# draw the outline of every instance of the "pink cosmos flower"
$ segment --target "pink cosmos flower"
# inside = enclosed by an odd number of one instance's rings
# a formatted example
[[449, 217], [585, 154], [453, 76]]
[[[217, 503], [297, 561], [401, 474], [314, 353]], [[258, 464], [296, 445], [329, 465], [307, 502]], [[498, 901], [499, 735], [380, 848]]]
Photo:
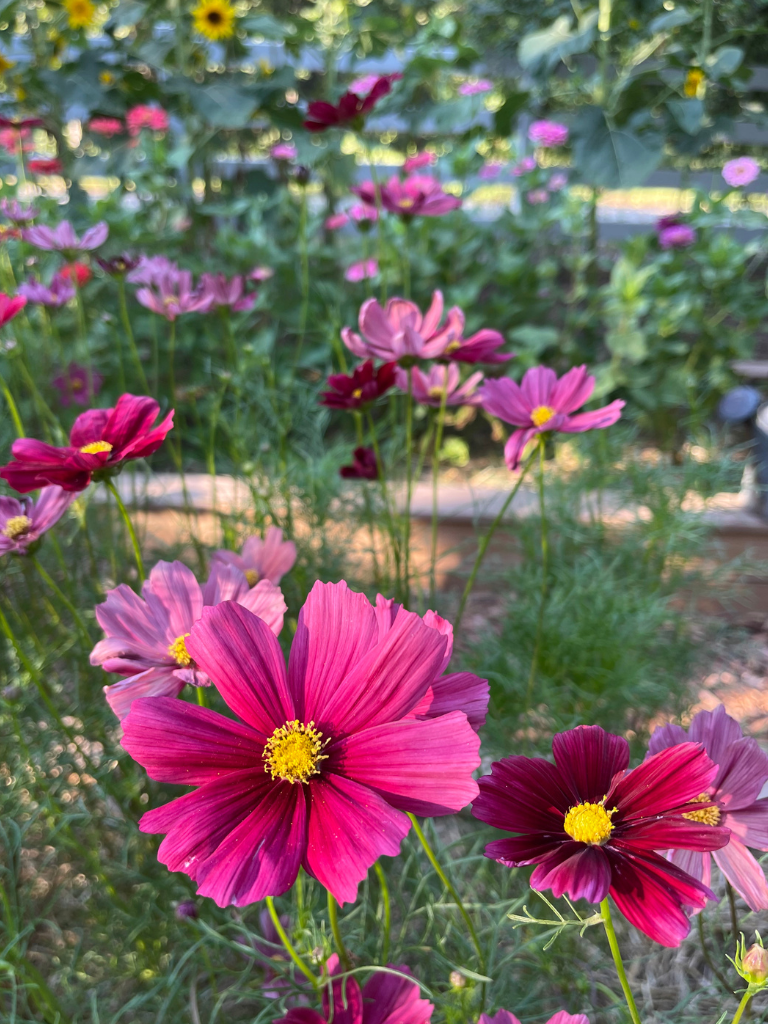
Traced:
[[378, 273], [379, 268], [377, 259], [367, 259], [350, 265], [346, 270], [344, 276], [347, 281], [352, 282], [358, 282], [375, 277]]
[[598, 726], [582, 726], [553, 737], [554, 764], [541, 758], [513, 756], [492, 764], [492, 774], [480, 779], [480, 795], [473, 805], [473, 815], [480, 820], [518, 835], [488, 844], [485, 854], [507, 866], [537, 865], [529, 881], [534, 890], [550, 889], [556, 895], [598, 903], [610, 895], [629, 922], [661, 946], [678, 946], [691, 930], [685, 907], [702, 908], [714, 895], [711, 890], [654, 851], [673, 849], [712, 851], [728, 843], [729, 830], [688, 820], [688, 813], [697, 808], [698, 794], [707, 791], [718, 770], [699, 744], [687, 743], [659, 752], [629, 772], [629, 746], [625, 738], [609, 734]]
[[317, 583], [300, 613], [287, 673], [278, 641], [264, 622], [234, 601], [204, 610], [185, 643], [189, 656], [208, 675], [239, 722], [197, 706], [163, 697], [136, 700], [124, 724], [123, 746], [156, 780], [200, 787], [142, 816], [141, 831], [166, 834], [158, 855], [171, 871], [185, 871], [198, 885], [198, 894], [211, 897], [220, 906], [245, 905], [289, 890], [301, 865], [341, 903], [355, 900], [359, 883], [380, 855], [395, 856], [411, 824], [404, 811], [427, 816], [454, 813], [476, 797], [478, 787], [470, 775], [478, 764], [479, 739], [460, 710], [423, 721], [407, 718], [426, 693], [445, 655], [447, 639], [413, 613], [400, 608], [390, 629], [381, 637], [375, 611], [364, 595], [351, 592], [345, 583]]
[[126, 281], [134, 284], [153, 285], [165, 275], [179, 272], [179, 266], [164, 255], [151, 256], [141, 255], [136, 266], [131, 268], [126, 276]]
[[529, 204], [536, 205], [546, 203], [549, 198], [549, 194], [547, 190], [542, 188], [529, 191], [526, 195], [526, 199]]
[[16, 317], [16, 316], [25, 306], [27, 302], [27, 297], [22, 293], [15, 296], [10, 296], [5, 293], [0, 292], [0, 328]]
[[351, 207], [349, 211], [349, 215], [357, 224], [361, 230], [365, 230], [370, 227], [371, 223], [377, 221], [379, 216], [378, 211], [375, 206], [371, 206], [364, 204], [356, 204]]
[[561, 172], [555, 172], [548, 181], [547, 187], [550, 192], [555, 192], [560, 191], [568, 185], [568, 179], [567, 175]]
[[211, 306], [220, 307], [228, 307], [234, 311], [243, 311], [250, 310], [253, 306], [257, 297], [255, 293], [245, 294], [244, 289], [244, 280], [242, 275], [236, 275], [229, 279], [222, 273], [217, 274], [203, 273], [200, 278], [199, 292], [204, 296], [211, 297]]
[[373, 108], [380, 98], [389, 93], [393, 82], [402, 78], [400, 73], [372, 77], [352, 84], [361, 85], [370, 85], [368, 89], [359, 93], [350, 88], [335, 105], [325, 101], [314, 101], [309, 104], [304, 127], [311, 132], [320, 132], [332, 127], [361, 126], [365, 117]]
[[739, 187], [751, 184], [760, 175], [760, 166], [755, 160], [749, 157], [742, 157], [728, 161], [723, 167], [722, 175], [728, 185], [735, 187]]
[[349, 86], [349, 91], [359, 96], [365, 96], [372, 90], [379, 80], [379, 75], [372, 73], [356, 78]]
[[88, 405], [98, 393], [103, 382], [102, 376], [91, 369], [72, 362], [65, 371], [54, 378], [51, 382], [52, 386], [59, 391], [59, 402], [62, 407], [67, 407], [73, 402], [82, 406]]
[[349, 221], [349, 217], [345, 212], [340, 212], [327, 217], [324, 223], [324, 227], [328, 230], [337, 230], [344, 227]]
[[353, 452], [353, 459], [352, 464], [340, 467], [339, 474], [343, 479], [360, 479], [377, 480], [380, 476], [380, 467], [374, 451], [371, 447], [358, 446]]
[[559, 381], [553, 370], [539, 366], [527, 370], [520, 385], [508, 378], [486, 380], [481, 390], [483, 408], [489, 413], [519, 428], [512, 433], [505, 446], [505, 462], [512, 472], [519, 467], [522, 454], [526, 446], [534, 437], [554, 431], [574, 433], [610, 426], [619, 420], [625, 401], [617, 400], [600, 409], [576, 413], [589, 399], [595, 387], [595, 378], [587, 373], [586, 365], [571, 368]]
[[18, 286], [18, 294], [25, 297], [30, 303], [43, 305], [54, 308], [59, 308], [75, 297], [75, 287], [60, 274], [55, 274], [51, 281], [50, 287], [46, 286], [40, 281], [33, 277]]
[[26, 498], [21, 500], [5, 496], [0, 496], [0, 555], [12, 553], [26, 556], [30, 547], [42, 537], [62, 516], [77, 495], [56, 486], [49, 486], [42, 489], [37, 499]]
[[[362, 1024], [428, 1024], [434, 1007], [431, 1003], [421, 998], [418, 984], [397, 975], [374, 971], [362, 989], [354, 977], [336, 980], [329, 986], [323, 987], [323, 1014], [308, 1008], [291, 1008], [283, 1018], [275, 1020], [273, 1024]], [[342, 973], [338, 955], [334, 953], [328, 959], [326, 966], [330, 978]], [[387, 965], [401, 974], [412, 974], [406, 965]]]
[[264, 539], [255, 535], [248, 537], [244, 543], [240, 554], [226, 549], [219, 549], [212, 555], [212, 563], [219, 562], [233, 565], [244, 574], [251, 587], [261, 580], [265, 579], [276, 585], [280, 583], [283, 575], [290, 571], [296, 561], [297, 551], [293, 541], [284, 541], [282, 529], [271, 525], [267, 530]]
[[[516, 1016], [508, 1011], [501, 1009], [496, 1012], [493, 1016], [485, 1013], [481, 1014], [478, 1020], [478, 1024], [521, 1024]], [[559, 1011], [548, 1020], [547, 1024], [589, 1024], [589, 1020], [587, 1016], [583, 1014], [572, 1015], [565, 1011]]]
[[547, 120], [539, 120], [532, 123], [528, 130], [528, 137], [534, 144], [544, 148], [550, 148], [564, 145], [567, 141], [569, 134], [568, 127], [560, 123]]
[[102, 221], [85, 231], [79, 239], [69, 221], [63, 221], [54, 228], [38, 225], [27, 228], [22, 232], [25, 240], [39, 249], [47, 251], [57, 251], [63, 253], [70, 259], [74, 259], [77, 254], [98, 248], [106, 241], [109, 231], [107, 223]]
[[161, 696], [177, 698], [185, 684], [209, 687], [211, 680], [205, 671], [200, 669], [188, 652], [186, 643], [195, 622], [199, 620], [205, 607], [225, 602], [237, 602], [259, 618], [276, 636], [281, 631], [286, 607], [281, 591], [266, 578], [251, 589], [242, 571], [221, 561], [213, 564], [208, 581], [202, 588], [189, 568], [179, 562], [160, 561], [154, 566], [143, 585], [141, 598], [125, 583], [107, 592], [107, 600], [95, 609], [96, 618], [107, 637], [97, 643], [90, 656], [90, 663], [125, 677], [119, 682], [103, 687], [108, 703], [121, 721], [128, 714], [135, 699]]
[[[656, 729], [650, 739], [649, 756], [688, 741], [701, 743], [709, 756], [718, 767], [717, 775], [696, 799], [711, 805], [705, 809], [688, 813], [686, 818], [710, 826], [721, 825], [730, 829], [729, 843], [711, 854], [720, 870], [753, 911], [768, 909], [768, 887], [763, 869], [746, 847], [768, 851], [768, 799], [757, 799], [768, 777], [768, 757], [753, 738], [743, 736], [739, 725], [720, 704], [713, 712], [701, 711], [693, 717], [687, 733], [682, 727], [672, 724]], [[694, 850], [676, 850], [668, 856], [671, 862], [708, 886], [711, 878], [710, 853]]]
[[213, 294], [200, 288], [193, 289], [192, 274], [188, 271], [176, 268], [156, 273], [152, 285], [137, 289], [136, 300], [147, 308], [170, 321], [174, 321], [177, 317], [186, 313], [200, 312], [205, 313], [210, 310], [214, 302]]
[[458, 93], [463, 96], [471, 96], [488, 92], [494, 88], [493, 82], [482, 78], [475, 81], [468, 81], [461, 84], [458, 89]]
[[410, 372], [413, 399], [420, 404], [436, 407], [441, 407], [443, 393], [447, 391], [446, 404], [454, 406], [468, 405], [477, 406], [482, 402], [477, 390], [483, 379], [483, 374], [479, 371], [469, 376], [465, 382], [461, 385], [459, 367], [454, 363], [447, 365], [440, 364], [432, 365], [426, 373], [415, 366], [408, 371], [398, 367], [396, 373], [397, 386], [404, 392], [408, 390], [408, 376]]
[[506, 164], [495, 162], [497, 163], [484, 163], [478, 173], [478, 177], [482, 180], [492, 180], [499, 176], [506, 166]]
[[38, 215], [38, 210], [30, 205], [24, 206], [16, 200], [2, 199], [0, 202], [0, 210], [7, 219], [12, 223], [19, 225], [27, 223]]
[[346, 346], [360, 358], [377, 358], [387, 361], [411, 360], [415, 358], [434, 358], [443, 354], [450, 343], [456, 339], [455, 326], [440, 328], [443, 309], [443, 297], [441, 291], [435, 291], [430, 307], [424, 315], [413, 302], [395, 297], [389, 300], [384, 308], [373, 298], [366, 300], [361, 307], [359, 315], [360, 335], [346, 327], [342, 329], [341, 336]]
[[168, 130], [170, 123], [167, 112], [162, 107], [151, 105], [137, 105], [128, 110], [126, 117], [126, 124], [130, 135], [135, 137], [139, 135], [142, 129], [147, 129], [157, 132], [163, 132]]
[[[402, 180], [394, 175], [387, 184], [380, 186], [381, 202], [384, 209], [405, 217], [420, 216], [441, 216], [461, 207], [461, 200], [457, 197], [444, 192], [440, 181], [430, 176], [413, 174]], [[350, 189], [369, 206], [376, 207], [376, 189], [371, 181]]]
[[109, 138], [122, 133], [125, 129], [123, 122], [119, 119], [108, 117], [94, 117], [89, 122], [86, 129], [92, 133], [102, 135]]
[[77, 416], [70, 433], [70, 446], [59, 448], [31, 438], [20, 438], [13, 442], [11, 449], [14, 460], [0, 469], [0, 476], [19, 492], [26, 493], [49, 484], [58, 484], [68, 491], [82, 491], [89, 485], [94, 474], [104, 475], [119, 469], [125, 461], [146, 457], [158, 450], [172, 428], [174, 411], [170, 411], [158, 426], [152, 426], [159, 413], [159, 405], [153, 398], [122, 394], [114, 408], [89, 410]]
[[403, 165], [403, 169], [406, 174], [409, 174], [424, 167], [434, 165], [437, 161], [437, 155], [432, 152], [424, 151], [406, 159]]
[[656, 226], [658, 241], [661, 249], [666, 250], [677, 248], [684, 248], [696, 243], [696, 231], [692, 226], [681, 221], [675, 216], [667, 216], [659, 219]]
[[513, 175], [519, 177], [536, 169], [538, 165], [534, 157], [532, 156], [526, 156], [518, 165], [513, 168]]
[[288, 161], [296, 159], [298, 152], [295, 146], [290, 143], [281, 142], [271, 148], [270, 155], [273, 159]]
[[270, 280], [269, 279], [274, 276], [274, 269], [268, 266], [256, 266], [247, 276], [249, 280], [260, 281]]
[[[20, 129], [13, 127], [4, 126], [0, 128], [0, 148], [4, 149], [9, 155], [14, 156], [18, 154], [19, 141], [28, 139], [31, 133], [29, 128]], [[35, 148], [31, 143], [26, 143], [22, 142], [22, 148], [25, 153]], [[6, 119], [0, 119], [0, 124]]]

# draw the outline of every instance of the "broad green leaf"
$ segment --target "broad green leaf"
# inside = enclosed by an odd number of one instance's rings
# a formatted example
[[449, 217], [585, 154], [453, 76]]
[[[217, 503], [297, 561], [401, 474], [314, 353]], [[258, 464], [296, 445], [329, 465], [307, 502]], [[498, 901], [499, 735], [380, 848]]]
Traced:
[[702, 100], [692, 99], [675, 99], [667, 101], [667, 107], [680, 128], [689, 135], [696, 135], [701, 127], [704, 113], [704, 106]]
[[689, 23], [698, 17], [698, 12], [692, 12], [683, 7], [678, 7], [673, 10], [660, 15], [652, 20], [649, 25], [649, 30], [652, 34], [669, 30]]
[[190, 98], [194, 107], [210, 126], [220, 128], [242, 128], [248, 124], [258, 104], [258, 100], [253, 91], [224, 82], [212, 82], [190, 90]]
[[733, 46], [725, 46], [712, 53], [707, 61], [707, 73], [709, 77], [716, 79], [732, 75], [740, 66], [744, 57], [744, 52], [741, 48]]
[[641, 135], [626, 129], [609, 126], [602, 108], [591, 106], [583, 108], [575, 120], [571, 134], [573, 145], [574, 162], [583, 181], [591, 185], [611, 188], [639, 186], [659, 164], [663, 155], [663, 137], [655, 132], [645, 132]]
[[541, 63], [548, 68], [552, 67], [566, 56], [573, 54], [586, 52], [592, 44], [598, 17], [597, 10], [584, 15], [575, 31], [571, 30], [572, 18], [568, 15], [561, 15], [546, 29], [531, 33], [523, 37], [518, 46], [518, 60], [525, 69]]

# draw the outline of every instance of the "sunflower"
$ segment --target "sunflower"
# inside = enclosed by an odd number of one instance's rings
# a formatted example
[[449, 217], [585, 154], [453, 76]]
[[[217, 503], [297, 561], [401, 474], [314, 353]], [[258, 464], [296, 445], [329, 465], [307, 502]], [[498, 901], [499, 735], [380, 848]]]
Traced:
[[69, 28], [74, 29], [89, 28], [94, 21], [96, 13], [96, 7], [92, 0], [63, 0], [63, 5], [67, 13]]
[[234, 34], [235, 16], [235, 10], [229, 0], [201, 0], [192, 11], [195, 30], [200, 34], [212, 41], [217, 41], [230, 38]]

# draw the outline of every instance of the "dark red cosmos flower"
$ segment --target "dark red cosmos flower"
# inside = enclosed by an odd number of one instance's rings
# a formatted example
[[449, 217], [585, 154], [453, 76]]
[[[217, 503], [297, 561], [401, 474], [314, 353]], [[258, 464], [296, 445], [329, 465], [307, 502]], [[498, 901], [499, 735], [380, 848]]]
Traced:
[[27, 167], [30, 172], [36, 174], [59, 174], [63, 172], [63, 164], [58, 158], [44, 159], [34, 159], [29, 161]]
[[701, 810], [703, 804], [695, 802], [711, 784], [718, 770], [699, 743], [682, 743], [650, 757], [629, 772], [629, 745], [624, 738], [607, 733], [598, 726], [583, 726], [553, 737], [554, 764], [541, 758], [514, 756], [492, 764], [492, 774], [479, 780], [480, 795], [473, 805], [473, 815], [484, 822], [520, 835], [489, 843], [485, 855], [508, 866], [537, 864], [529, 882], [535, 890], [551, 889], [554, 895], [600, 903], [609, 893], [628, 921], [659, 944], [678, 947], [691, 928], [683, 907], [704, 908], [707, 899], [715, 898], [711, 890], [655, 852], [673, 849], [709, 851], [723, 847], [729, 842], [730, 831], [683, 817], [689, 809]]
[[127, 253], [123, 253], [119, 255], [111, 258], [104, 258], [96, 257], [96, 261], [103, 271], [111, 276], [117, 277], [121, 277], [138, 267], [141, 260], [141, 257], [131, 255]]
[[337, 374], [329, 376], [328, 383], [331, 390], [322, 393], [321, 404], [334, 409], [357, 409], [366, 404], [372, 402], [394, 386], [396, 362], [386, 362], [374, 371], [373, 360], [369, 359], [355, 368], [351, 375]]
[[152, 426], [159, 412], [159, 404], [150, 397], [122, 394], [114, 408], [88, 410], [77, 417], [71, 430], [69, 447], [56, 447], [34, 439], [20, 438], [13, 443], [11, 450], [15, 460], [0, 469], [0, 476], [19, 492], [26, 493], [49, 484], [58, 484], [66, 491], [82, 491], [89, 485], [94, 474], [102, 475], [120, 468], [124, 461], [148, 456], [159, 448], [173, 425], [173, 409], [156, 428]]
[[92, 279], [92, 272], [88, 266], [80, 262], [74, 261], [74, 262], [66, 264], [59, 270], [59, 276], [78, 287], [82, 287]]
[[353, 451], [353, 461], [351, 465], [341, 467], [339, 471], [341, 477], [352, 479], [364, 479], [375, 480], [379, 478], [379, 468], [375, 453], [372, 448], [358, 447]]
[[391, 91], [391, 83], [403, 77], [400, 73], [379, 76], [366, 95], [361, 96], [352, 91], [347, 91], [335, 105], [325, 101], [314, 101], [309, 104], [307, 111], [307, 118], [304, 122], [304, 127], [311, 132], [320, 132], [332, 127], [352, 125], [356, 123], [361, 124], [364, 117], [373, 107], [379, 99]]
[[0, 117], [0, 129], [9, 128], [19, 130], [29, 129], [38, 127], [42, 127], [44, 123], [42, 119], [38, 117], [34, 117], [17, 119], [9, 119], [4, 117]]

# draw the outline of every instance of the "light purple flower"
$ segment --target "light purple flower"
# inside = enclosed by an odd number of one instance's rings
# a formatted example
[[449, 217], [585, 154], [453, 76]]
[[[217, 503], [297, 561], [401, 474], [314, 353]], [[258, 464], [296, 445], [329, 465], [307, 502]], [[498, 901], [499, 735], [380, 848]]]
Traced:
[[34, 276], [19, 285], [17, 290], [19, 294], [25, 296], [30, 303], [38, 304], [54, 308], [59, 308], [75, 297], [75, 289], [73, 285], [58, 273], [52, 278], [50, 286], [46, 286]]
[[143, 585], [141, 597], [125, 584], [107, 592], [107, 601], [95, 608], [96, 618], [107, 637], [97, 643], [90, 656], [91, 664], [127, 678], [104, 688], [109, 706], [121, 720], [127, 715], [134, 700], [139, 697], [178, 696], [185, 685], [208, 686], [211, 679], [197, 667], [187, 650], [185, 641], [206, 607], [225, 602], [241, 604], [264, 622], [276, 636], [280, 632], [286, 607], [281, 591], [266, 578], [251, 589], [244, 574], [234, 566], [219, 561], [212, 564], [209, 580], [201, 587], [191, 570], [180, 562], [161, 561], [154, 566]]
[[468, 81], [461, 84], [458, 89], [458, 93], [463, 96], [470, 96], [491, 91], [494, 87], [493, 81], [485, 79], [479, 79], [475, 81]]
[[352, 282], [357, 282], [375, 277], [378, 273], [378, 261], [375, 259], [368, 259], [351, 264], [345, 272], [344, 276], [347, 281]]
[[26, 556], [31, 545], [36, 541], [59, 520], [69, 506], [78, 496], [76, 492], [65, 491], [60, 486], [47, 486], [42, 489], [37, 499], [28, 497], [20, 499], [0, 495], [0, 555], [12, 553]]
[[31, 206], [24, 206], [15, 200], [3, 199], [0, 202], [0, 210], [9, 221], [17, 225], [28, 223], [38, 215], [38, 210]]
[[274, 277], [274, 269], [268, 266], [261, 265], [253, 268], [253, 270], [247, 275], [248, 279], [256, 281], [264, 281]]
[[157, 274], [152, 285], [140, 288], [136, 293], [136, 298], [139, 303], [170, 321], [185, 313], [200, 312], [204, 313], [209, 311], [213, 304], [213, 295], [209, 292], [205, 293], [199, 289], [193, 289], [191, 272], [184, 270], [174, 269]]
[[271, 157], [276, 160], [288, 161], [293, 160], [297, 157], [298, 152], [295, 146], [289, 143], [282, 142], [275, 145], [270, 151]]
[[548, 181], [547, 187], [550, 192], [555, 192], [560, 191], [568, 185], [568, 179], [567, 175], [561, 172], [555, 172]]
[[692, 226], [681, 221], [675, 216], [667, 216], [659, 219], [656, 226], [659, 245], [664, 250], [688, 247], [696, 242], [696, 231]]
[[476, 406], [482, 403], [477, 390], [483, 379], [483, 373], [478, 371], [470, 375], [464, 383], [460, 383], [460, 371], [455, 362], [448, 365], [438, 364], [431, 366], [426, 373], [414, 365], [409, 372], [400, 367], [396, 368], [396, 384], [404, 393], [408, 390], [408, 372], [410, 373], [413, 399], [420, 404], [440, 408], [444, 392], [446, 394], [446, 405], [457, 406]]
[[243, 311], [250, 310], [253, 306], [257, 297], [255, 293], [245, 294], [243, 275], [236, 275], [229, 279], [223, 273], [215, 274], [205, 273], [201, 275], [199, 289], [202, 295], [210, 297], [212, 306], [219, 307], [228, 307], [234, 311]]
[[161, 277], [169, 273], [177, 272], [179, 268], [175, 262], [163, 255], [151, 256], [142, 255], [137, 266], [126, 274], [126, 281], [133, 284], [152, 285]]
[[479, 172], [478, 173], [478, 177], [482, 180], [492, 180], [499, 176], [506, 166], [506, 164], [496, 162], [491, 163], [484, 163]]
[[23, 236], [26, 241], [38, 248], [47, 251], [59, 251], [73, 258], [75, 254], [93, 250], [104, 244], [110, 232], [106, 221], [101, 221], [84, 232], [79, 239], [70, 222], [64, 220], [54, 228], [38, 225], [24, 229]]
[[550, 148], [562, 145], [568, 140], [569, 129], [563, 124], [547, 120], [538, 120], [531, 124], [528, 131], [528, 137], [534, 144], [544, 148]]
[[[719, 767], [712, 785], [701, 795], [700, 801], [716, 805], [683, 816], [705, 824], [725, 826], [732, 831], [727, 845], [711, 854], [720, 870], [753, 911], [768, 909], [768, 885], [762, 868], [746, 847], [768, 851], [768, 798], [757, 799], [768, 777], [768, 757], [753, 738], [743, 736], [740, 726], [720, 704], [714, 711], [702, 711], [694, 716], [687, 732], [678, 725], [670, 724], [654, 730], [649, 743], [649, 755], [679, 744], [692, 741], [702, 744], [707, 754]], [[710, 854], [692, 850], [676, 850], [667, 854], [672, 863], [708, 886], [711, 874]]]
[[755, 160], [749, 157], [742, 157], [726, 162], [722, 170], [722, 176], [729, 185], [733, 187], [739, 187], [751, 184], [760, 175], [760, 166]]
[[244, 543], [240, 554], [226, 549], [219, 549], [212, 555], [212, 563], [219, 561], [233, 565], [245, 575], [249, 585], [253, 586], [262, 579], [266, 579], [275, 585], [279, 584], [284, 574], [290, 571], [296, 561], [297, 551], [293, 541], [284, 541], [282, 529], [271, 525], [267, 530], [264, 539], [255, 535], [248, 537]]
[[72, 362], [65, 371], [53, 379], [51, 383], [60, 393], [59, 401], [61, 406], [67, 407], [73, 402], [82, 406], [89, 406], [99, 391], [103, 382], [102, 376], [91, 369]]
[[549, 198], [549, 194], [547, 190], [542, 188], [529, 191], [526, 195], [526, 199], [529, 204], [534, 205], [542, 204], [547, 202]]
[[536, 159], [530, 155], [523, 158], [521, 162], [517, 166], [513, 168], [513, 175], [519, 177], [536, 169], [537, 165]]

